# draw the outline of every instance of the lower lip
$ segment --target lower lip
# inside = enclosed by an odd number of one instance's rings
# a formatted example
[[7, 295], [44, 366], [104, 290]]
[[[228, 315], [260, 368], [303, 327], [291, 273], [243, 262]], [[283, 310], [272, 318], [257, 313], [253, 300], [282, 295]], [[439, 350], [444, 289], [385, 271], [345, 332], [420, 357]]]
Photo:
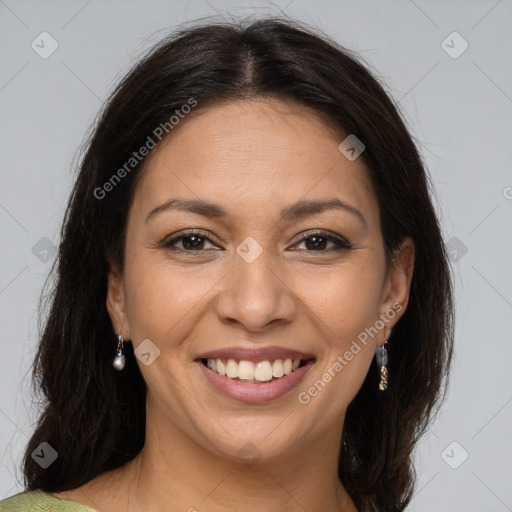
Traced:
[[314, 360], [308, 360], [303, 366], [295, 371], [281, 377], [268, 382], [256, 383], [245, 383], [241, 381], [237, 381], [221, 375], [211, 370], [200, 361], [196, 361], [202, 371], [214, 388], [226, 396], [238, 401], [248, 403], [260, 403], [275, 400], [283, 396], [295, 388], [301, 381], [309, 370], [314, 365]]

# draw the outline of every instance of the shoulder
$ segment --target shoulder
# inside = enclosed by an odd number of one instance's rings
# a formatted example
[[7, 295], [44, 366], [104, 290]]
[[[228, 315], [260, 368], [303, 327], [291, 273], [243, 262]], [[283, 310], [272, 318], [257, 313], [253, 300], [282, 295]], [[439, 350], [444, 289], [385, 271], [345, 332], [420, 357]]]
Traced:
[[8, 498], [0, 502], [0, 511], [35, 512], [96, 512], [95, 510], [83, 504], [74, 501], [61, 499], [49, 493], [38, 491], [22, 492]]

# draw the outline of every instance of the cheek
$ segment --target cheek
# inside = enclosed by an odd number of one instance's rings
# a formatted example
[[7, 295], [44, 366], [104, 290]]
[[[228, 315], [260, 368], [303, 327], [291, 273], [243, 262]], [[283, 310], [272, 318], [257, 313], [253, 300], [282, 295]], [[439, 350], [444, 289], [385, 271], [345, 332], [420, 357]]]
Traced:
[[322, 355], [317, 373], [309, 379], [302, 390], [311, 398], [317, 394], [323, 397], [316, 401], [316, 407], [323, 408], [326, 403], [334, 405], [327, 414], [334, 417], [347, 407], [356, 395], [365, 379], [375, 351], [375, 338], [367, 333], [377, 320], [380, 308], [380, 294], [385, 271], [385, 267], [371, 257], [372, 252], [368, 251], [328, 272], [323, 269], [314, 276], [302, 274], [301, 281], [296, 283], [301, 292], [301, 297], [308, 310], [323, 346]]
[[177, 349], [180, 341], [198, 321], [197, 315], [204, 311], [201, 306], [203, 300], [208, 301], [222, 274], [206, 265], [175, 265], [161, 252], [150, 253], [146, 250], [140, 250], [137, 254], [133, 253], [126, 260], [125, 274], [127, 290], [127, 314], [132, 338], [137, 341], [148, 338], [159, 344], [168, 344], [170, 339], [178, 340], [175, 344]]
[[374, 324], [378, 316], [383, 275], [383, 268], [375, 262], [365, 258], [354, 259], [352, 263], [348, 261], [344, 264], [330, 270], [323, 269], [312, 273], [301, 273], [301, 278], [295, 282], [302, 302], [307, 306], [311, 314], [319, 320], [318, 324], [323, 328], [326, 338], [332, 344], [336, 344], [341, 349], [348, 340], [370, 325]]

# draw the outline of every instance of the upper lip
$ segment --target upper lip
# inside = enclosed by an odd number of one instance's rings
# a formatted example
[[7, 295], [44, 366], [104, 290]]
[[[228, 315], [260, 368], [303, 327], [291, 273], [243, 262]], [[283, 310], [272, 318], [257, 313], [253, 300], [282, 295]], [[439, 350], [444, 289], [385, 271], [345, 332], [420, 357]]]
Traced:
[[195, 359], [224, 359], [245, 360], [254, 362], [275, 359], [296, 359], [305, 360], [314, 358], [313, 354], [285, 348], [277, 346], [268, 346], [264, 347], [231, 347], [219, 349], [203, 353]]

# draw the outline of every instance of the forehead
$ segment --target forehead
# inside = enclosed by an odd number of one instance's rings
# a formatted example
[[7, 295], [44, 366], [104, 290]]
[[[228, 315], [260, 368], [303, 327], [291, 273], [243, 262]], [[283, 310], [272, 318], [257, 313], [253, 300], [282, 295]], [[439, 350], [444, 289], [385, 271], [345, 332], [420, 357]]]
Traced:
[[350, 161], [337, 148], [346, 135], [336, 132], [329, 123], [315, 112], [301, 105], [272, 99], [257, 99], [226, 102], [198, 110], [182, 121], [148, 158], [135, 193], [136, 208], [142, 214], [173, 196], [207, 199], [225, 204], [228, 210], [242, 210], [247, 214], [263, 214], [262, 207], [270, 214], [268, 204], [275, 204], [276, 210], [301, 198], [319, 198], [339, 196], [356, 207], [367, 211], [370, 216], [377, 206], [366, 168], [361, 158]]

